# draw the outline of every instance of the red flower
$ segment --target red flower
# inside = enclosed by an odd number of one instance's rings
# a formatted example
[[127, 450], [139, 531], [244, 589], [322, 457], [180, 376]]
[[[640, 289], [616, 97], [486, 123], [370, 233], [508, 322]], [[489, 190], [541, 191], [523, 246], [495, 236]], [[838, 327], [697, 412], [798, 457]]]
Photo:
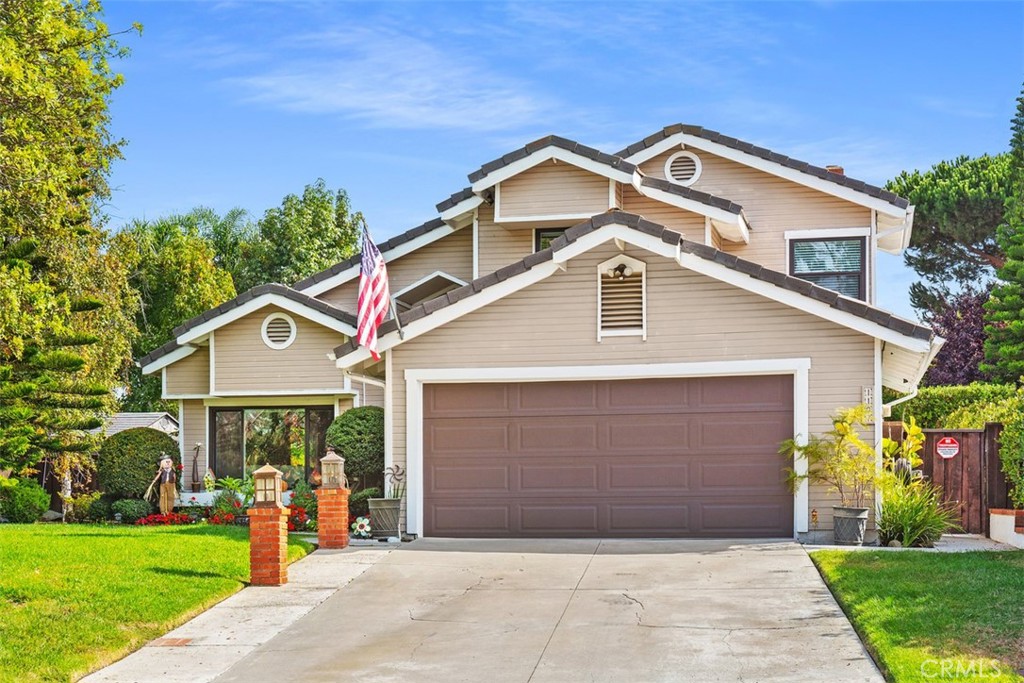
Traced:
[[291, 531], [295, 531], [295, 524], [290, 521], [288, 523], [288, 530]]
[[234, 507], [237, 508], [241, 508], [241, 502], [236, 499], [233, 503]]

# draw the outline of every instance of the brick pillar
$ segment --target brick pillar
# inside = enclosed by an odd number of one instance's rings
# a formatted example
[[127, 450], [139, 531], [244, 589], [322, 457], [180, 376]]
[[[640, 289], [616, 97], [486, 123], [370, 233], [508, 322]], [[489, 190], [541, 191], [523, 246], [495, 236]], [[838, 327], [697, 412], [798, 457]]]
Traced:
[[319, 547], [323, 549], [341, 549], [347, 547], [349, 543], [349, 524], [348, 503], [350, 490], [342, 488], [331, 488], [321, 487], [316, 490], [318, 502], [317, 514]]
[[250, 518], [250, 553], [251, 585], [276, 586], [287, 583], [287, 526], [288, 512], [287, 508], [251, 508], [247, 511]]

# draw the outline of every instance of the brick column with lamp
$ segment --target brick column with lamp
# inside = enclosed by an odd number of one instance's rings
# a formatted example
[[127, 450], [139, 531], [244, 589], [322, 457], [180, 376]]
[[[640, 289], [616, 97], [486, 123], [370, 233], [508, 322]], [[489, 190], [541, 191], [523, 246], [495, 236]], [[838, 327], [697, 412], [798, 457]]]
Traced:
[[337, 455], [332, 448], [328, 448], [326, 456], [321, 459], [321, 486], [316, 490], [317, 504], [318, 540], [320, 549], [343, 549], [349, 545], [349, 499], [350, 491], [347, 487], [347, 479], [344, 473], [344, 459]]
[[265, 465], [254, 472], [254, 505], [247, 511], [250, 519], [250, 584], [258, 586], [279, 586], [288, 582], [287, 568], [288, 510], [282, 503], [281, 472], [269, 465]]

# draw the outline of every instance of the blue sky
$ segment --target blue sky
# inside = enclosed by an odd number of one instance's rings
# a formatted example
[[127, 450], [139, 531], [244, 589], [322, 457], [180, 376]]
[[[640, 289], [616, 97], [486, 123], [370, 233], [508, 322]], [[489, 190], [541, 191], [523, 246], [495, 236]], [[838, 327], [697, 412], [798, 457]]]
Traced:
[[[105, 19], [113, 31], [141, 21], [145, 33], [125, 39], [133, 56], [116, 64], [127, 80], [112, 100], [113, 133], [129, 142], [111, 177], [114, 195], [107, 209], [113, 229], [134, 218], [151, 218], [204, 205], [223, 212], [237, 205], [258, 214], [319, 177], [349, 192], [354, 207], [364, 212], [378, 242], [435, 216], [434, 204], [466, 185], [466, 174], [492, 159], [547, 133], [555, 133], [613, 152], [675, 121], [701, 125], [818, 164], [840, 163], [850, 175], [879, 185], [903, 169], [926, 168], [944, 158], [1004, 151], [1024, 71], [1024, 3], [763, 2], [738, 4], [683, 2], [448, 3], [108, 2]], [[879, 304], [910, 317], [907, 288], [915, 275], [889, 256], [879, 266]]]

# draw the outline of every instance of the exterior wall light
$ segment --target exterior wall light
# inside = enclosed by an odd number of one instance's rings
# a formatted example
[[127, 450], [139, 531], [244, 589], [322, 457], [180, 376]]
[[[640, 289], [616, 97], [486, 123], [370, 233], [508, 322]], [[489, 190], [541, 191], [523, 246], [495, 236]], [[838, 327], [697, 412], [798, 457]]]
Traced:
[[254, 508], [282, 508], [281, 491], [282, 473], [271, 465], [267, 464], [253, 472], [254, 484]]
[[327, 488], [348, 488], [348, 484], [344, 469], [345, 460], [336, 453], [333, 448], [328, 447], [326, 455], [320, 460], [321, 466], [321, 486]]

